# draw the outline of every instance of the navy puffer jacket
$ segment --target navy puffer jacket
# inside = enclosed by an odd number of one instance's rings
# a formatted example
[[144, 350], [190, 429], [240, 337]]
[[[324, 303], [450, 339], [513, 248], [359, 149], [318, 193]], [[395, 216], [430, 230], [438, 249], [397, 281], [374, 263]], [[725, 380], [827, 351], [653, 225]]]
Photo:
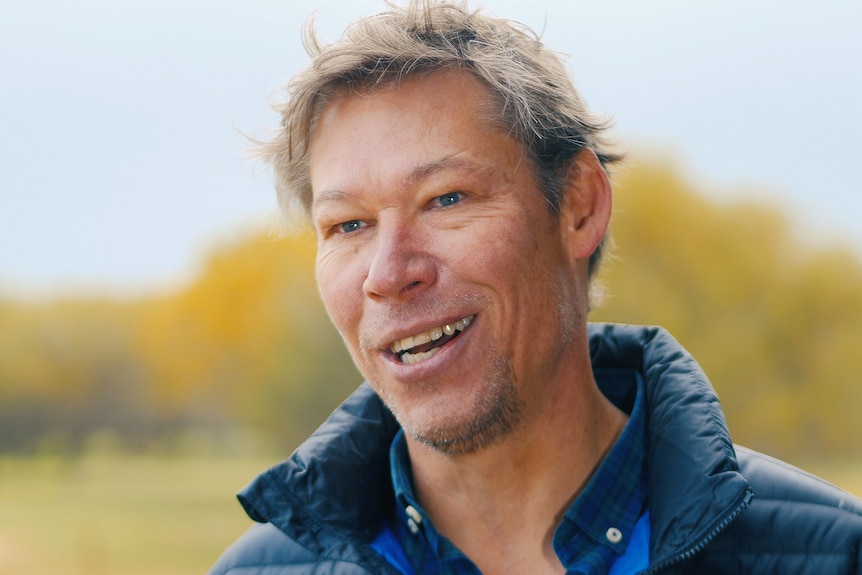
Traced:
[[[667, 333], [658, 328], [597, 324], [590, 326], [590, 344], [593, 367], [603, 385], [631, 385], [631, 370], [640, 372], [645, 382], [649, 455], [649, 506], [651, 518], [650, 567], [646, 573], [677, 574], [862, 574], [862, 501], [789, 465], [732, 444], [717, 397], [695, 360]], [[397, 574], [370, 546], [394, 503], [388, 468], [388, 448], [398, 425], [368, 385], [364, 383], [288, 460], [263, 473], [238, 495], [248, 514], [258, 523], [227, 550], [210, 572], [214, 575], [326, 575]]]

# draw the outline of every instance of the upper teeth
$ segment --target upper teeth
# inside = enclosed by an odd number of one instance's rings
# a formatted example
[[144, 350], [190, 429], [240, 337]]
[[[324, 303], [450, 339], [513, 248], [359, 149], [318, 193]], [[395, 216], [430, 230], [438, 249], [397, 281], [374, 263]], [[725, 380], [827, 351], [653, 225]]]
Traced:
[[458, 331], [463, 331], [471, 322], [476, 317], [472, 315], [459, 320], [454, 323], [432, 328], [423, 332], [397, 340], [391, 344], [390, 350], [394, 353], [398, 353], [426, 343], [440, 339], [444, 334], [451, 335]]

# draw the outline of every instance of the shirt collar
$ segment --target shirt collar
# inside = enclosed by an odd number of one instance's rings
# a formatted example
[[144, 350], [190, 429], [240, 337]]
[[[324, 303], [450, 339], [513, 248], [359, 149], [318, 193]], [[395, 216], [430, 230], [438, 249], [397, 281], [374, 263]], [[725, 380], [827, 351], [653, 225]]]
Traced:
[[[631, 378], [625, 387], [635, 393], [629, 419], [620, 436], [566, 513], [554, 536], [554, 547], [563, 564], [568, 568], [590, 549], [608, 549], [612, 554], [601, 553], [610, 561], [625, 551], [635, 525], [646, 509], [648, 491], [646, 467], [646, 429], [643, 382], [639, 374], [635, 374], [636, 384], [631, 386]], [[626, 404], [625, 395], [616, 400]], [[608, 382], [607, 385], [619, 385], [624, 382]], [[615, 399], [607, 388], [602, 390]]]

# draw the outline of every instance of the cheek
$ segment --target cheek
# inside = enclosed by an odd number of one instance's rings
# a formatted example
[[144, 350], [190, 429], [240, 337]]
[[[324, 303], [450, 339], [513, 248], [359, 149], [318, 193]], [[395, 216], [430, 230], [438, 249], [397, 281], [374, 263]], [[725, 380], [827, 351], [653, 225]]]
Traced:
[[494, 228], [474, 239], [470, 248], [466, 249], [462, 247], [457, 252], [463, 260], [461, 264], [462, 268], [480, 272], [499, 286], [522, 275], [533, 273], [529, 271], [536, 266], [541, 255], [537, 246], [523, 230], [516, 224], [520, 222], [510, 220], [503, 225]]
[[[475, 250], [472, 263], [468, 268], [481, 269], [484, 278], [491, 278], [492, 288], [506, 304], [508, 321], [514, 321], [519, 325], [513, 325], [511, 329], [530, 330], [536, 315], [551, 308], [559, 308], [559, 302], [567, 300], [570, 295], [568, 271], [560, 242], [550, 228], [543, 230], [538, 227], [546, 222], [515, 219], [500, 227], [495, 234], [485, 236], [486, 249]], [[529, 318], [520, 324], [522, 316]], [[556, 318], [560, 309], [551, 315]]]
[[363, 277], [354, 266], [346, 265], [339, 259], [324, 253], [319, 253], [316, 264], [316, 279], [319, 291], [325, 307], [332, 322], [345, 339], [350, 347], [352, 344], [348, 335], [352, 333], [350, 326], [354, 326], [358, 323], [359, 301], [362, 296], [362, 285]]

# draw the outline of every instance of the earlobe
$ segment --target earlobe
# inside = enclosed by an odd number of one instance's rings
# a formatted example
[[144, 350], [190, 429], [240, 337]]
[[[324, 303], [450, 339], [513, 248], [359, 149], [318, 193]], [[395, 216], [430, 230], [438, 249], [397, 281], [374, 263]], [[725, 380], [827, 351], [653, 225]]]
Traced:
[[588, 260], [606, 234], [610, 221], [612, 206], [612, 193], [608, 176], [593, 150], [585, 149], [574, 158], [565, 182], [566, 192], [561, 207], [560, 220], [565, 242], [573, 260]]

